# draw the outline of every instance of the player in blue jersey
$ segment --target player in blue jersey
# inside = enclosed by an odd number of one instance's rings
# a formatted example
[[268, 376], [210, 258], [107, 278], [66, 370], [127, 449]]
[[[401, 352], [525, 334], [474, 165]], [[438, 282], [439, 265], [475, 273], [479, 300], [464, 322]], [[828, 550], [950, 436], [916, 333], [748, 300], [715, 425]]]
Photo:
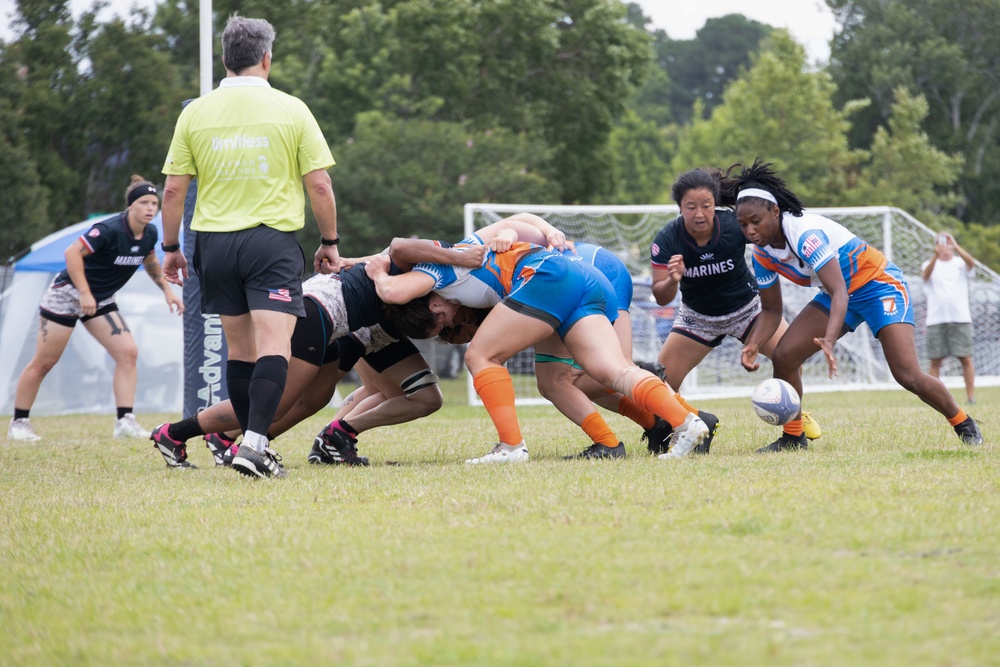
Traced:
[[18, 379], [13, 414], [7, 437], [13, 440], [39, 440], [30, 423], [29, 413], [44, 378], [61, 357], [78, 320], [108, 352], [115, 363], [113, 386], [118, 413], [113, 432], [115, 437], [148, 437], [149, 433], [136, 422], [133, 409], [137, 377], [136, 361], [138, 352], [135, 341], [116, 303], [116, 294], [132, 277], [140, 265], [162, 290], [170, 311], [180, 314], [184, 309], [183, 302], [175, 295], [164, 277], [154, 250], [158, 237], [157, 228], [151, 223], [159, 208], [158, 194], [154, 185], [139, 176], [133, 176], [125, 195], [126, 208], [121, 214], [93, 225], [65, 251], [66, 268], [56, 276], [42, 298], [35, 354]]
[[[744, 343], [761, 310], [755, 280], [745, 258], [747, 241], [732, 210], [717, 209], [723, 173], [719, 170], [694, 169], [683, 174], [672, 184], [671, 195], [680, 208], [680, 216], [659, 230], [651, 247], [652, 292], [657, 304], [668, 305], [681, 292], [681, 307], [657, 359], [663, 369], [664, 378], [672, 387], [679, 388], [689, 373], [729, 335]], [[770, 358], [775, 346], [788, 325], [782, 318], [772, 337], [761, 345], [760, 352]], [[806, 411], [802, 414], [807, 439], [820, 438], [820, 427]], [[707, 442], [699, 447], [698, 453], [709, 453]], [[708, 420], [714, 435], [719, 422]], [[648, 445], [654, 452], [659, 443], [652, 439]]]
[[[831, 377], [837, 373], [836, 340], [865, 321], [880, 344], [894, 379], [944, 416], [965, 444], [980, 445], [984, 440], [976, 422], [961, 409], [941, 381], [920, 369], [914, 339], [914, 317], [908, 289], [903, 273], [879, 251], [833, 220], [807, 212], [798, 198], [786, 186], [769, 165], [758, 161], [723, 183], [723, 200], [733, 205], [744, 236], [753, 244], [753, 264], [763, 309], [746, 340], [741, 361], [749, 371], [760, 367], [755, 360], [765, 341], [769, 341], [779, 326], [782, 310], [780, 275], [799, 285], [820, 287], [819, 292], [795, 318], [777, 345], [772, 358], [775, 377], [789, 381], [802, 396], [801, 365], [818, 350], [824, 353]], [[807, 448], [800, 417], [785, 425], [781, 437], [757, 452], [769, 452]]]
[[367, 264], [381, 297], [388, 303], [403, 303], [432, 290], [445, 298], [473, 308], [493, 308], [474, 336], [466, 355], [466, 364], [473, 376], [475, 386], [496, 427], [500, 441], [487, 455], [466, 461], [472, 464], [523, 461], [529, 459], [516, 414], [512, 381], [503, 363], [517, 352], [557, 333], [585, 372], [607, 388], [627, 396], [644, 410], [662, 417], [676, 428], [673, 446], [666, 456], [673, 458], [687, 455], [709, 432], [703, 421], [680, 405], [672, 392], [659, 378], [635, 366], [623, 353], [611, 323], [617, 318], [616, 296], [606, 277], [589, 264], [529, 243], [517, 242], [506, 252], [489, 251], [481, 268], [469, 270], [438, 264], [419, 264], [409, 273], [390, 277], [381, 262]]

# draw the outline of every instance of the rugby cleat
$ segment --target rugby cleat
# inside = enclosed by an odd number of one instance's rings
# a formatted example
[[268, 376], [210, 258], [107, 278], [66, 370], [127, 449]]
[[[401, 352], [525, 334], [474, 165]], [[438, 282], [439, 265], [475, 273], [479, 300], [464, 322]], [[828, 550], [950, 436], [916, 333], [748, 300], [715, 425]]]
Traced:
[[174, 439], [169, 436], [168, 431], [170, 424], [165, 423], [155, 427], [149, 437], [163, 457], [168, 467], [173, 468], [197, 468], [187, 461], [186, 447], [185, 443]]
[[822, 434], [822, 431], [819, 424], [811, 417], [811, 413], [803, 411], [801, 417], [803, 424], [804, 434], [808, 440], [815, 440], [820, 438]]
[[475, 465], [482, 464], [524, 462], [529, 460], [529, 454], [524, 442], [517, 445], [508, 445], [504, 443], [497, 443], [490, 452], [480, 457], [466, 460], [467, 464]]
[[624, 444], [620, 442], [614, 447], [609, 447], [599, 443], [595, 443], [578, 454], [562, 457], [566, 460], [587, 459], [612, 459], [625, 458], [626, 452]]
[[675, 429], [670, 439], [670, 447], [667, 452], [658, 456], [659, 459], [673, 459], [686, 457], [698, 446], [702, 444], [710, 432], [706, 424], [699, 416], [689, 412], [684, 423]]
[[768, 453], [808, 449], [808, 440], [804, 433], [797, 437], [783, 432], [782, 435], [774, 442], [767, 446], [757, 449], [755, 453]]
[[953, 427], [956, 433], [964, 444], [976, 446], [983, 444], [984, 440], [981, 432], [977, 424], [970, 415], [966, 420]]

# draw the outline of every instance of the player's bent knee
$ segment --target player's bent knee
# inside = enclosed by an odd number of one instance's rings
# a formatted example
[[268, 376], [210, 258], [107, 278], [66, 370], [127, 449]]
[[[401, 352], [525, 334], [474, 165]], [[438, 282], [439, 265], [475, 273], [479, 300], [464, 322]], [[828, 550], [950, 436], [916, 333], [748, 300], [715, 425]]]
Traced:
[[399, 385], [406, 398], [423, 412], [423, 416], [433, 413], [443, 405], [443, 397], [438, 386], [439, 377], [429, 369], [422, 369], [404, 379]]

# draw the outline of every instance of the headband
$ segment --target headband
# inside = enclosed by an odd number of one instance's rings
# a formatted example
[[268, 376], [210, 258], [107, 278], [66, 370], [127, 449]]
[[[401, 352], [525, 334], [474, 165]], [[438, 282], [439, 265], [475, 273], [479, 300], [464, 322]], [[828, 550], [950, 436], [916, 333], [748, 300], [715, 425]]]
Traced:
[[774, 195], [765, 190], [757, 188], [747, 188], [739, 192], [737, 196], [737, 201], [747, 197], [757, 197], [771, 202], [775, 204], [778, 203]]
[[141, 184], [127, 193], [127, 206], [131, 206], [136, 200], [143, 196], [151, 194], [153, 195], [157, 195], [157, 190], [152, 184]]

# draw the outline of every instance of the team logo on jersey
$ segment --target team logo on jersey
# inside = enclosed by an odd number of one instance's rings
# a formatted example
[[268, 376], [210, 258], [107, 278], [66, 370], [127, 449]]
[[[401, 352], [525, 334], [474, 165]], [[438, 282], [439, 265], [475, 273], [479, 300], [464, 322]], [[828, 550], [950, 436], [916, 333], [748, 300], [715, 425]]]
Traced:
[[660, 247], [655, 243], [653, 243], [652, 246], [651, 251], [653, 256], [659, 255], [660, 251]]
[[705, 253], [700, 256], [700, 261], [705, 262], [710, 261], [714, 259], [714, 253], [708, 252], [710, 253]]
[[90, 237], [96, 237], [100, 236], [100, 230], [97, 228], [93, 228], [86, 234]]
[[823, 240], [815, 233], [811, 233], [802, 241], [802, 253], [804, 258], [809, 258], [819, 250], [823, 245]]
[[884, 315], [895, 315], [897, 311], [897, 305], [895, 297], [885, 297], [881, 299], [883, 305]]
[[139, 246], [137, 245], [130, 247], [130, 252], [138, 252], [139, 250]]

